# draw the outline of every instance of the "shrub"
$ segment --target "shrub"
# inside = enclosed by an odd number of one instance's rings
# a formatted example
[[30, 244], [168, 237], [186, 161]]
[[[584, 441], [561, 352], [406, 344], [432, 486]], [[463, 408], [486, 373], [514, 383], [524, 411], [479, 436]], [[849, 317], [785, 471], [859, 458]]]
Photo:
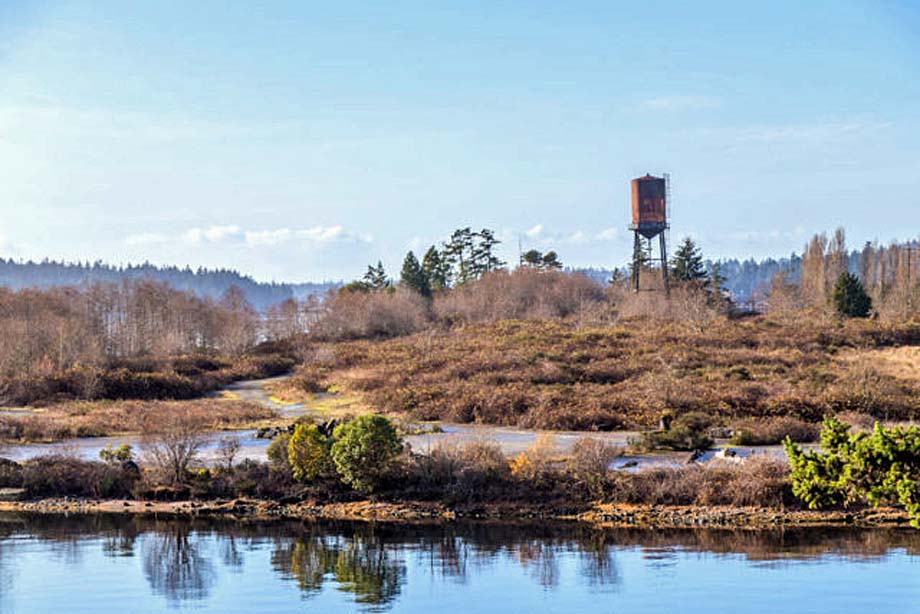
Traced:
[[372, 492], [379, 487], [388, 473], [392, 462], [403, 449], [402, 441], [391, 421], [381, 416], [364, 414], [334, 428], [331, 456], [342, 481], [360, 491]]
[[4, 458], [0, 458], [0, 488], [18, 488], [22, 486], [22, 466], [17, 462]]
[[291, 433], [281, 433], [274, 438], [267, 448], [267, 456], [271, 465], [275, 468], [290, 473], [291, 469], [289, 458], [289, 444], [291, 437]]
[[663, 430], [643, 433], [639, 441], [633, 444], [643, 451], [663, 450], [687, 451], [700, 450], [706, 450], [712, 446], [713, 440], [708, 436], [707, 431], [712, 422], [712, 418], [703, 412], [690, 412], [675, 418], [667, 430]]
[[329, 443], [326, 437], [322, 435], [316, 425], [305, 423], [298, 423], [288, 441], [288, 461], [292, 470], [293, 477], [300, 481], [307, 481], [315, 479], [321, 473], [328, 468], [330, 460], [329, 449]]
[[130, 497], [138, 473], [122, 466], [95, 461], [86, 461], [75, 458], [57, 455], [35, 457], [22, 465], [22, 485], [28, 496]]
[[607, 482], [606, 478], [611, 462], [622, 454], [622, 450], [598, 439], [589, 437], [582, 437], [574, 443], [570, 454], [567, 460], [567, 467], [570, 475], [575, 481], [584, 486], [591, 497], [600, 498], [604, 496]]
[[510, 462], [511, 475], [516, 479], [528, 482], [535, 487], [546, 487], [554, 471], [554, 458], [555, 440], [552, 435], [540, 435], [530, 447], [513, 458]]
[[817, 425], [797, 418], [785, 416], [757, 420], [749, 420], [733, 430], [730, 441], [732, 445], [746, 446], [761, 445], [775, 445], [783, 442], [787, 437], [796, 443], [816, 441], [820, 430]]
[[[303, 489], [301, 485], [293, 481], [289, 471], [281, 471], [271, 464], [250, 459], [244, 459], [233, 466], [233, 471], [228, 471], [223, 468], [197, 474], [190, 482], [191, 488], [186, 489], [188, 495], [204, 499], [218, 499], [242, 497], [268, 499], [279, 499], [300, 495]], [[150, 498], [157, 498], [181, 496], [183, 491], [174, 487], [167, 488], [148, 485], [148, 490], [142, 494]]]
[[160, 416], [152, 417], [145, 426], [142, 436], [144, 450], [148, 460], [167, 482], [174, 485], [181, 484], [185, 481], [190, 466], [196, 462], [199, 453], [206, 441], [205, 423], [203, 417], [186, 408], [169, 416]]
[[508, 461], [497, 443], [484, 441], [474, 441], [460, 445], [438, 444], [426, 455], [414, 458], [411, 467], [416, 483], [423, 488], [426, 496], [434, 495], [453, 500], [470, 501], [489, 500], [509, 495], [507, 489], [510, 472]]
[[117, 464], [133, 461], [133, 447], [127, 444], [123, 444], [114, 449], [111, 443], [109, 444], [99, 451], [99, 457], [103, 462]]
[[765, 457], [759, 458], [749, 458], [743, 464], [727, 466], [707, 466], [663, 467], [647, 469], [633, 473], [611, 471], [610, 502], [655, 505], [719, 505], [783, 507], [795, 501], [791, 494], [788, 476], [788, 467], [782, 461]]
[[465, 284], [435, 298], [434, 309], [437, 318], [447, 322], [493, 322], [505, 319], [562, 318], [572, 316], [591, 306], [603, 303], [605, 299], [604, 287], [583, 275], [556, 271], [540, 271], [528, 268], [520, 268], [510, 272], [499, 270], [488, 273], [478, 280]]
[[233, 471], [234, 461], [242, 446], [240, 437], [233, 435], [222, 436], [218, 443], [217, 452], [217, 456], [221, 464], [226, 471]]
[[793, 493], [811, 508], [816, 509], [863, 502], [873, 506], [898, 504], [905, 508], [911, 518], [911, 525], [920, 528], [920, 429], [913, 427], [882, 428], [877, 422], [871, 433], [862, 432], [850, 433], [850, 427], [834, 418], [826, 418], [821, 435], [821, 451], [805, 451], [788, 439], [784, 445], [790, 461]]
[[416, 293], [411, 291], [397, 290], [393, 292], [382, 291], [370, 292], [338, 291], [329, 296], [324, 304], [324, 312], [317, 322], [312, 325], [310, 335], [317, 340], [334, 341], [369, 338], [384, 338], [409, 334], [421, 330], [428, 322], [427, 301]]
[[869, 316], [872, 308], [872, 301], [858, 277], [844, 270], [836, 281], [833, 291], [833, 303], [838, 314], [845, 317], [855, 317], [864, 318]]

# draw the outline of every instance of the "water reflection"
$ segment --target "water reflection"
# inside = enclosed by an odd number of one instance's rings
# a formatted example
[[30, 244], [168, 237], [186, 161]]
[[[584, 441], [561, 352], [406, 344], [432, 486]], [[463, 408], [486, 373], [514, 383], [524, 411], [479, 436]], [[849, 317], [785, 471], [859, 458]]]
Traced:
[[[768, 531], [720, 530], [661, 530], [602, 529], [570, 524], [499, 525], [464, 523], [400, 526], [389, 524], [279, 522], [275, 523], [237, 523], [197, 520], [165, 521], [113, 516], [89, 516], [62, 518], [0, 514], [0, 605], [25, 577], [16, 564], [23, 552], [40, 552], [68, 567], [79, 567], [87, 582], [100, 583], [105, 591], [106, 577], [92, 557], [100, 556], [116, 565], [138, 558], [145, 592], [171, 607], [187, 604], [211, 605], [221, 592], [216, 586], [230, 573], [234, 583], [253, 582], [252, 593], [290, 599], [289, 588], [302, 599], [311, 600], [336, 594], [368, 611], [391, 608], [405, 597], [410, 579], [425, 575], [437, 584], [466, 584], [492, 575], [495, 570], [527, 577], [530, 586], [552, 593], [571, 589], [576, 582], [594, 593], [623, 590], [622, 557], [667, 576], [689, 553], [734, 554], [732, 559], [763, 565], [816, 559], [827, 556], [864, 561], [881, 561], [894, 551], [920, 555], [920, 532], [911, 530], [879, 530], [794, 528]], [[279, 589], [265, 585], [275, 580]]]
[[327, 580], [335, 582], [339, 590], [353, 594], [356, 603], [381, 606], [389, 604], [399, 593], [406, 576], [406, 565], [400, 560], [398, 550], [387, 546], [371, 529], [346, 536], [314, 534], [280, 542], [273, 552], [271, 558], [273, 567], [282, 574], [295, 580], [302, 591], [308, 595], [319, 592]]
[[186, 524], [170, 523], [147, 535], [142, 542], [141, 551], [144, 573], [154, 593], [165, 596], [168, 602], [175, 603], [206, 598], [215, 580], [214, 564], [199, 550], [198, 539], [192, 540], [190, 529]]

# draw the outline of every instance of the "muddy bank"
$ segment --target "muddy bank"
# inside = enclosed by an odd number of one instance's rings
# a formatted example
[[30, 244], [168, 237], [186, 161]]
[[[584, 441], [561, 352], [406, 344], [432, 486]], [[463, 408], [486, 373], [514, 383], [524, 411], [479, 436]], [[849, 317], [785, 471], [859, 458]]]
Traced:
[[621, 504], [563, 505], [558, 504], [534, 505], [491, 503], [478, 505], [450, 506], [438, 503], [420, 502], [393, 503], [364, 501], [341, 503], [300, 502], [287, 504], [270, 501], [240, 499], [217, 501], [158, 502], [154, 501], [51, 498], [42, 500], [0, 502], [0, 512], [14, 512], [45, 515], [104, 514], [168, 517], [216, 517], [244, 521], [260, 521], [276, 519], [385, 521], [390, 522], [448, 522], [458, 520], [503, 521], [526, 520], [554, 520], [614, 527], [651, 528], [722, 527], [758, 529], [788, 526], [829, 526], [882, 527], [908, 526], [908, 515], [901, 510], [887, 508], [841, 511], [812, 511], [725, 507], [625, 505]]

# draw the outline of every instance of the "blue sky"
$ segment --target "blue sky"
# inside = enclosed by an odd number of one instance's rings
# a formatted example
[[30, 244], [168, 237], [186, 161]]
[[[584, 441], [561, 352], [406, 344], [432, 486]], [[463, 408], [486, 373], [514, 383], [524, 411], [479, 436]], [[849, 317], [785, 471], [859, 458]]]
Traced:
[[515, 259], [518, 245], [557, 250], [566, 265], [611, 266], [625, 263], [632, 243], [627, 230], [628, 180], [645, 173], [671, 172], [673, 184], [672, 242], [689, 233], [711, 257], [787, 255], [815, 232], [845, 225], [852, 244], [917, 236], [920, 214], [920, 4], [907, 2], [515, 2], [169, 2], [25, 2], [6, 0], [0, 7], [0, 255], [234, 267], [262, 279], [299, 280], [354, 277], [377, 258], [396, 269], [405, 251], [441, 240], [456, 226], [492, 227], [505, 239], [506, 257]]

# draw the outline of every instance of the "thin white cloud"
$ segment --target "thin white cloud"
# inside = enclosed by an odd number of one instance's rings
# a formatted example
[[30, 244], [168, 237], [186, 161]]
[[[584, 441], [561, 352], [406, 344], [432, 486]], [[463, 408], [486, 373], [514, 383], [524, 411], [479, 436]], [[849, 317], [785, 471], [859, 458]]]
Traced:
[[753, 141], [769, 142], [799, 140], [826, 140], [845, 137], [889, 128], [893, 125], [889, 122], [838, 122], [834, 123], [826, 123], [752, 128], [744, 131], [739, 135], [743, 139]]
[[644, 101], [643, 106], [648, 109], [660, 111], [670, 111], [696, 109], [714, 108], [720, 105], [719, 100], [711, 96], [695, 95], [677, 95], [673, 96], [665, 96], [653, 98]]
[[318, 242], [327, 242], [342, 239], [349, 239], [354, 237], [349, 236], [341, 225], [337, 225], [328, 227], [318, 226], [296, 231], [295, 236], [300, 239]]
[[287, 228], [280, 228], [280, 229], [256, 231], [247, 231], [245, 234], [245, 241], [246, 245], [253, 247], [277, 245], [290, 241], [293, 235], [292, 231]]
[[590, 231], [582, 229], [578, 229], [568, 232], [547, 232], [542, 224], [538, 224], [523, 232], [506, 231], [502, 233], [502, 240], [506, 241], [512, 237], [525, 237], [533, 244], [543, 247], [551, 247], [557, 245], [585, 245], [596, 242], [606, 242], [618, 240], [621, 236], [619, 229], [615, 227], [610, 227], [595, 231]]
[[560, 240], [559, 243], [564, 244], [570, 244], [575, 245], [584, 244], [590, 241], [589, 235], [583, 231], [577, 230]]
[[209, 227], [193, 227], [172, 236], [156, 232], [133, 234], [125, 237], [125, 244], [134, 246], [170, 243], [182, 243], [194, 245], [209, 243], [241, 244], [250, 247], [274, 246], [288, 243], [307, 244], [351, 243], [369, 243], [374, 240], [370, 234], [347, 231], [342, 225], [318, 226], [301, 229], [281, 228], [257, 230], [244, 230], [236, 225], [214, 225]]
[[618, 228], [614, 227], [610, 227], [601, 231], [595, 235], [595, 239], [602, 241], [609, 241], [614, 240], [619, 238], [620, 232]]
[[233, 239], [237, 237], [241, 234], [241, 230], [238, 226], [232, 225], [216, 225], [205, 228], [192, 228], [185, 231], [181, 236], [184, 241], [195, 244], [204, 242], [213, 243], [218, 243]]
[[204, 236], [208, 241], [217, 242], [238, 235], [242, 231], [237, 225], [223, 225], [221, 226], [212, 226], [204, 231]]
[[811, 123], [749, 126], [737, 128], [723, 128], [700, 131], [704, 137], [713, 137], [738, 144], [760, 143], [765, 144], [798, 143], [822, 143], [862, 136], [891, 128], [895, 124], [885, 121], [854, 120], [850, 121], [817, 122]]

